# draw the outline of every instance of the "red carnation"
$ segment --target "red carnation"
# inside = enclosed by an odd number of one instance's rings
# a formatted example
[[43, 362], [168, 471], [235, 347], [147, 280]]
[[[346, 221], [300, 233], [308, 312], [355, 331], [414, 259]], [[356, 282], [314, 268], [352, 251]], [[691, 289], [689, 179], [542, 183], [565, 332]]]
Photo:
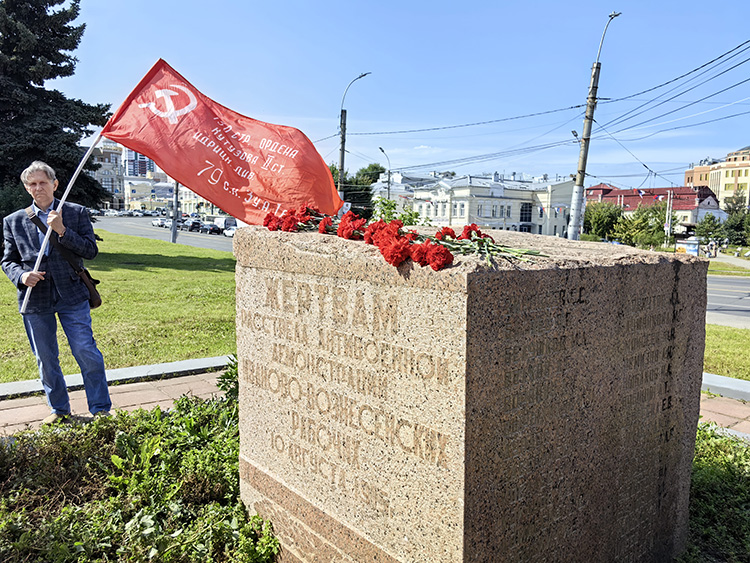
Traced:
[[416, 241], [418, 235], [416, 231], [412, 230], [408, 230], [403, 236], [408, 240], [412, 242]]
[[447, 238], [457, 239], [456, 234], [452, 228], [448, 227], [443, 227], [440, 231], [436, 233], [435, 238], [438, 240], [444, 240]]
[[427, 258], [432, 269], [436, 271], [443, 269], [443, 268], [452, 264], [454, 258], [451, 252], [443, 246], [438, 244], [430, 245], [427, 255]]
[[380, 249], [382, 255], [388, 263], [396, 267], [400, 266], [406, 259], [410, 257], [410, 249], [411, 243], [406, 238], [398, 237], [399, 238], [394, 238], [390, 244], [381, 246]]
[[319, 233], [325, 234], [329, 231], [327, 229], [332, 226], [333, 221], [331, 217], [324, 217], [320, 222], [318, 228]]
[[296, 232], [298, 229], [298, 218], [294, 214], [284, 217], [281, 221], [281, 230], [288, 232]]
[[349, 210], [342, 218], [337, 231], [337, 235], [342, 238], [349, 239], [356, 239], [360, 237], [362, 227], [366, 224], [366, 219], [361, 218]]
[[386, 223], [381, 219], [367, 226], [364, 231], [364, 239], [365, 243], [370, 244], [375, 244], [375, 237], [379, 231], [386, 227]]
[[410, 250], [410, 256], [413, 261], [423, 267], [429, 264], [428, 258], [427, 258], [431, 241], [428, 239], [421, 244], [415, 244], [411, 245]]
[[462, 233], [458, 238], [460, 240], [472, 240], [472, 233], [477, 232], [479, 237], [481, 234], [476, 224], [472, 224], [464, 226]]
[[278, 217], [271, 213], [269, 213], [264, 220], [264, 224], [269, 230], [274, 231], [279, 230], [281, 226], [281, 221]]

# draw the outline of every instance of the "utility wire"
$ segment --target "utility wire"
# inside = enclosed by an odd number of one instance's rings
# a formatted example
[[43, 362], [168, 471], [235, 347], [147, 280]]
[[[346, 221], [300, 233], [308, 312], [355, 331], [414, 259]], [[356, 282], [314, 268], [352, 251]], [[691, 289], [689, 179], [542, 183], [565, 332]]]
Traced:
[[[646, 102], [615, 119], [610, 121], [605, 125], [609, 127], [629, 120], [666, 103], [674, 100], [679, 97], [736, 68], [750, 61], [750, 57], [733, 66], [683, 91], [678, 93], [671, 97], [661, 101], [655, 105], [649, 108], [639, 112], [638, 111], [659, 99], [661, 97], [677, 89], [676, 87], [655, 98], [648, 102]], [[705, 100], [706, 98], [692, 102], [688, 102], [683, 106], [668, 113], [680, 110]]]
[[[736, 50], [746, 45], [750, 44], [750, 39], [733, 48], [712, 60], [682, 75], [661, 84], [631, 95], [626, 96], [619, 98], [604, 100], [602, 100], [602, 103], [610, 103], [617, 102], [633, 98], [640, 95], [656, 90], [679, 80], [692, 74], [705, 67], [710, 65], [726, 56]], [[748, 45], [743, 51], [750, 48]]]
[[[630, 130], [645, 124], [661, 118], [701, 102], [707, 99], [718, 95], [737, 87], [750, 81], [750, 77], [739, 82], [708, 95], [694, 102], [689, 103], [681, 107], [664, 113], [631, 126], [617, 130], [615, 133], [619, 133]], [[611, 126], [611, 122], [606, 125]]]
[[573, 106], [529, 114], [473, 123], [418, 129], [396, 131], [378, 132], [347, 133], [351, 135], [367, 136], [382, 135], [401, 134], [434, 131], [469, 127], [510, 121], [539, 116], [585, 107], [585, 104]]

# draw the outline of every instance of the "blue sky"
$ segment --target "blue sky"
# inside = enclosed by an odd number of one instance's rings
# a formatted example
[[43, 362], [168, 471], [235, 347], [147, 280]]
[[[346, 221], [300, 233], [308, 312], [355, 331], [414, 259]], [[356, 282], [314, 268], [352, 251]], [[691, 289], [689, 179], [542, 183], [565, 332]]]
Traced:
[[[420, 174], [433, 170], [452, 170], [459, 174], [512, 173], [565, 176], [576, 172], [579, 149], [571, 131], [581, 132], [592, 67], [609, 12], [623, 12], [609, 25], [601, 54], [600, 97], [588, 161], [586, 186], [605, 181], [623, 187], [682, 185], [686, 166], [707, 157], [722, 158], [729, 152], [750, 145], [750, 114], [727, 117], [750, 111], [750, 59], [750, 34], [739, 10], [693, 1], [533, 1], [331, 1], [129, 0], [125, 3], [82, 0], [79, 22], [88, 25], [77, 55], [76, 75], [47, 84], [88, 103], [110, 103], [115, 110], [157, 59], [163, 58], [197, 88], [221, 104], [255, 119], [300, 128], [314, 143], [327, 163], [338, 163], [340, 106], [347, 84], [363, 72], [371, 73], [350, 86], [344, 104], [348, 114], [346, 167], [350, 174], [372, 162], [389, 166], [379, 147], [390, 157], [391, 169]], [[692, 72], [730, 51], [727, 56], [663, 87], [623, 100]]]

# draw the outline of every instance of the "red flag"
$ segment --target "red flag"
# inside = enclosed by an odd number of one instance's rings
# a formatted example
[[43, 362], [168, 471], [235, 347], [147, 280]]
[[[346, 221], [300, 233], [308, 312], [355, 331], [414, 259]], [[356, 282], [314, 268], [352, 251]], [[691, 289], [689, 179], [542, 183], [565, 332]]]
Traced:
[[249, 224], [261, 224], [269, 211], [280, 216], [305, 204], [327, 214], [334, 215], [343, 204], [338, 195], [329, 169], [309, 139], [300, 131], [291, 127], [269, 124], [239, 114], [204, 96], [164, 61], [160, 59], [147, 74], [105, 125], [102, 135], [152, 159], [168, 175], [231, 215]]

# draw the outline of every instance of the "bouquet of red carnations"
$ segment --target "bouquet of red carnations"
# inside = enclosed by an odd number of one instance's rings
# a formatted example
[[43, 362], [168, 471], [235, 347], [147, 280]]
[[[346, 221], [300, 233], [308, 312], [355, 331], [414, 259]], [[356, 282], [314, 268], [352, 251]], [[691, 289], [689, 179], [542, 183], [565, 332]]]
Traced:
[[476, 224], [466, 225], [458, 237], [452, 228], [444, 227], [433, 236], [419, 234], [414, 230], [406, 229], [401, 221], [393, 220], [387, 223], [380, 219], [368, 224], [367, 220], [350, 211], [343, 215], [340, 220], [319, 213], [313, 209], [303, 206], [298, 210], [282, 217], [269, 213], [264, 220], [264, 225], [270, 230], [280, 230], [289, 232], [318, 230], [321, 234], [335, 234], [342, 238], [353, 240], [361, 240], [378, 248], [386, 261], [390, 264], [397, 267], [409, 259], [423, 267], [429, 265], [433, 270], [437, 271], [451, 265], [454, 259], [454, 253], [465, 254], [477, 254], [483, 256], [491, 267], [494, 256], [513, 257], [523, 260], [532, 255], [541, 255], [538, 251], [511, 248], [504, 245], [497, 244], [489, 235], [482, 233]]

